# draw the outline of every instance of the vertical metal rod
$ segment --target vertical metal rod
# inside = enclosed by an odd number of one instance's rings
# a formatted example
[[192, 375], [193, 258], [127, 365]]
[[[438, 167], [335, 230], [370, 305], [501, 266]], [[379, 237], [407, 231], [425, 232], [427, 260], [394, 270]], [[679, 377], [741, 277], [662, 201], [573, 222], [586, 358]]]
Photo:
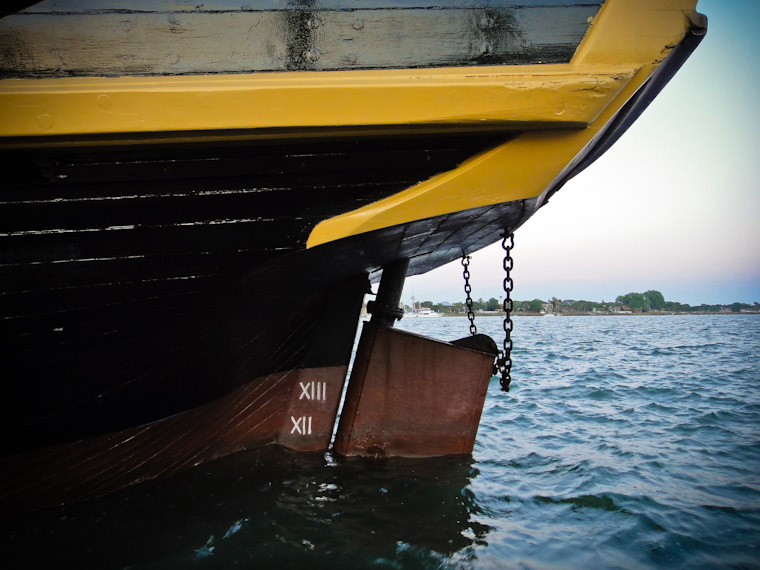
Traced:
[[385, 326], [392, 327], [395, 321], [401, 319], [404, 310], [398, 309], [409, 264], [409, 258], [397, 260], [384, 267], [376, 299], [368, 304], [368, 310], [372, 315], [371, 323]]

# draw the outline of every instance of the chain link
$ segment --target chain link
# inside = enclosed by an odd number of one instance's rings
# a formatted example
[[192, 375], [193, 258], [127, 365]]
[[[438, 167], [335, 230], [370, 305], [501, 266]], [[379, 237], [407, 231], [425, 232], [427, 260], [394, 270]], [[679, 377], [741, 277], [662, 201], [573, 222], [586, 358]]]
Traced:
[[501, 378], [500, 382], [502, 390], [508, 392], [511, 381], [511, 369], [512, 365], [511, 352], [513, 345], [511, 335], [513, 328], [513, 322], [511, 318], [511, 314], [513, 309], [513, 301], [511, 298], [511, 293], [513, 289], [513, 280], [511, 276], [511, 272], [514, 264], [511, 255], [511, 251], [514, 246], [514, 234], [505, 232], [502, 236], [502, 247], [505, 253], [503, 262], [503, 266], [505, 273], [505, 277], [503, 281], [503, 287], [505, 294], [503, 305], [504, 316], [503, 327], [504, 333], [503, 350], [500, 350], [499, 356], [494, 367], [494, 373], [501, 372]]
[[[505, 274], [503, 285], [505, 295], [502, 305], [504, 316], [503, 324], [504, 336], [503, 346], [495, 362], [493, 371], [494, 375], [501, 374], [500, 384], [503, 391], [508, 392], [511, 381], [511, 370], [512, 364], [511, 353], [513, 346], [511, 335], [513, 328], [513, 323], [511, 316], [513, 309], [513, 302], [511, 295], [513, 288], [513, 281], [511, 274], [514, 264], [511, 251], [514, 246], [514, 234], [503, 232], [502, 237], [502, 247], [504, 251], [503, 267]], [[464, 287], [466, 295], [467, 316], [470, 322], [470, 331], [472, 335], [477, 335], [477, 328], [474, 322], [473, 302], [471, 296], [470, 274], [469, 269], [470, 257], [464, 253], [461, 262], [463, 267]]]
[[477, 328], [474, 322], [473, 302], [471, 296], [471, 286], [469, 282], [470, 274], [468, 267], [470, 262], [470, 257], [464, 253], [461, 261], [463, 268], [463, 275], [465, 284], [464, 288], [466, 295], [467, 316], [470, 322], [470, 326], [469, 329], [472, 336], [477, 335]]

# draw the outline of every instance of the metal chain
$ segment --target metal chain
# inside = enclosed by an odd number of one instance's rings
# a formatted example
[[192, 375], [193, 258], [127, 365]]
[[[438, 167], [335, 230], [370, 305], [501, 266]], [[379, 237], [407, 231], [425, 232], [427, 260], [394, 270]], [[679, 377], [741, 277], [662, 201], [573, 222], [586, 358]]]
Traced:
[[477, 334], [477, 328], [474, 322], [473, 302], [471, 296], [471, 286], [469, 282], [470, 274], [468, 267], [470, 262], [470, 257], [464, 253], [461, 261], [463, 268], [463, 275], [465, 283], [464, 288], [466, 295], [467, 316], [470, 321], [470, 332], [473, 336]]
[[[503, 327], [504, 333], [503, 349], [499, 351], [499, 354], [494, 365], [494, 375], [501, 373], [500, 385], [503, 391], [508, 392], [511, 381], [511, 370], [512, 364], [511, 353], [513, 346], [511, 335], [513, 328], [513, 323], [511, 316], [513, 309], [513, 302], [511, 295], [513, 288], [513, 281], [511, 274], [514, 264], [511, 251], [514, 246], [514, 234], [503, 232], [502, 237], [502, 246], [504, 253], [503, 267], [505, 274], [503, 285], [505, 295], [502, 306], [504, 313]], [[464, 288], [466, 295], [467, 316], [470, 321], [470, 331], [472, 335], [477, 334], [477, 328], [474, 323], [473, 302], [471, 296], [470, 274], [469, 269], [470, 257], [464, 254], [461, 261], [463, 268], [463, 275], [465, 283]]]
[[505, 253], [503, 263], [505, 274], [503, 285], [505, 296], [503, 303], [504, 318], [503, 325], [504, 335], [503, 348], [500, 352], [495, 365], [495, 371], [501, 372], [501, 377], [500, 384], [503, 391], [508, 392], [511, 381], [511, 369], [512, 365], [511, 352], [513, 345], [511, 335], [513, 328], [513, 322], [511, 318], [511, 313], [513, 309], [513, 302], [511, 298], [511, 293], [513, 289], [513, 281], [511, 276], [511, 272], [513, 268], [513, 260], [511, 256], [511, 251], [514, 246], [514, 234], [503, 233], [502, 247]]

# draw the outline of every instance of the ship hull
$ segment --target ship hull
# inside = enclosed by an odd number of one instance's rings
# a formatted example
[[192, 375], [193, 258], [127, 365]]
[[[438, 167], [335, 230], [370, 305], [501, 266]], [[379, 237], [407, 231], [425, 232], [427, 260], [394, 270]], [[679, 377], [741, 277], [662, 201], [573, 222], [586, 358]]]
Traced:
[[[4, 512], [15, 512], [90, 499], [140, 482], [174, 474], [207, 461], [237, 452], [277, 444], [299, 451], [323, 451], [328, 447], [347, 370], [346, 365], [285, 371], [254, 379], [216, 400], [155, 422], [94, 437], [17, 454], [4, 459], [0, 501]], [[312, 399], [298, 399], [305, 391]]]
[[[515, 231], [571, 179], [605, 152], [626, 131], [695, 49], [707, 27], [693, 0], [612, 0], [547, 6], [504, 1], [494, 10], [452, 2], [403, 8], [383, 2], [364, 19], [336, 1], [314, 10], [312, 3], [268, 3], [265, 12], [236, 7], [155, 8], [143, 12], [102, 10], [98, 1], [62, 11], [51, 1], [2, 19], [4, 54], [0, 59], [0, 147], [5, 167], [0, 199], [0, 351], [5, 429], [0, 437], [0, 510], [9, 512], [91, 497], [243, 449], [276, 443], [308, 452], [328, 449], [345, 380], [363, 297], [386, 268], [402, 262], [408, 275], [421, 274], [480, 249]], [[273, 37], [240, 37], [226, 19], [238, 22], [272, 20]], [[440, 31], [464, 37], [453, 54], [438, 58]], [[172, 46], [169, 56], [146, 45], [131, 28], [153, 30], [153, 46]], [[393, 379], [376, 373], [369, 381], [389, 386]], [[422, 26], [398, 26], [404, 13]], [[51, 63], [49, 45], [62, 47]], [[254, 50], [241, 58], [234, 45]], [[400, 57], [413, 46], [412, 60]], [[399, 42], [387, 40], [398, 29]]]
[[[209, 161], [208, 148], [151, 148], [149, 163], [140, 156], [82, 150], [65, 154], [37, 150], [16, 154], [16, 166], [6, 195], [3, 276], [8, 284], [2, 323], [6, 429], [4, 433], [0, 501], [4, 510], [26, 509], [88, 498], [246, 448], [277, 444], [304, 451], [324, 451], [329, 447], [363, 299], [379, 269], [398, 259], [413, 259], [409, 273], [421, 273], [460, 256], [463, 247], [478, 249], [490, 243], [501, 227], [517, 227], [535, 211], [535, 200], [523, 200], [423, 219], [307, 249], [302, 246], [311, 229], [324, 218], [368, 200], [367, 192], [390, 194], [413, 179], [456, 167], [466, 156], [493, 142], [490, 135], [447, 141], [413, 137], [402, 154], [398, 138], [367, 143], [325, 142], [307, 154], [302, 147], [278, 149], [279, 164], [269, 148], [214, 147], [218, 160], [239, 164], [241, 151], [248, 156], [238, 170], [221, 177], [205, 168], [193, 174], [193, 166]], [[322, 386], [320, 410], [299, 410], [301, 389], [312, 381]], [[393, 168], [346, 167], [346, 146], [357, 159], [384, 164], [392, 154]], [[255, 163], [256, 152], [269, 156], [268, 170], [277, 170], [278, 189], [271, 189], [271, 175]], [[303, 166], [304, 154], [312, 161], [310, 169]], [[145, 223], [164, 215], [163, 223]], [[304, 200], [309, 191], [321, 196]]]

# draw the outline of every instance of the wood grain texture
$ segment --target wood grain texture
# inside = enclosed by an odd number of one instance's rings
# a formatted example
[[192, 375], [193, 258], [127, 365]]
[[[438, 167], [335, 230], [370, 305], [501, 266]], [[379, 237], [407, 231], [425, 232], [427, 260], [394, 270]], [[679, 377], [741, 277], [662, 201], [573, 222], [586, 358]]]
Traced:
[[0, 77], [59, 76], [171, 75], [268, 71], [376, 69], [543, 63], [563, 63], [570, 60], [601, 2], [499, 2], [482, 3], [428, 2], [407, 3], [273, 2], [240, 7], [227, 3], [205, 3], [189, 9], [185, 4], [166, 2], [115, 5], [111, 3], [43, 3], [0, 20]]
[[[347, 366], [325, 368], [292, 370], [254, 379], [222, 398], [157, 422], [109, 434], [3, 458], [0, 464], [0, 510], [2, 514], [91, 498], [143, 481], [173, 474], [206, 461], [238, 451], [279, 443], [295, 450], [318, 451], [328, 449]], [[324, 397], [318, 401], [299, 398], [309, 382], [321, 382], [326, 388], [320, 392]], [[309, 417], [308, 434], [294, 431], [292, 416]]]

